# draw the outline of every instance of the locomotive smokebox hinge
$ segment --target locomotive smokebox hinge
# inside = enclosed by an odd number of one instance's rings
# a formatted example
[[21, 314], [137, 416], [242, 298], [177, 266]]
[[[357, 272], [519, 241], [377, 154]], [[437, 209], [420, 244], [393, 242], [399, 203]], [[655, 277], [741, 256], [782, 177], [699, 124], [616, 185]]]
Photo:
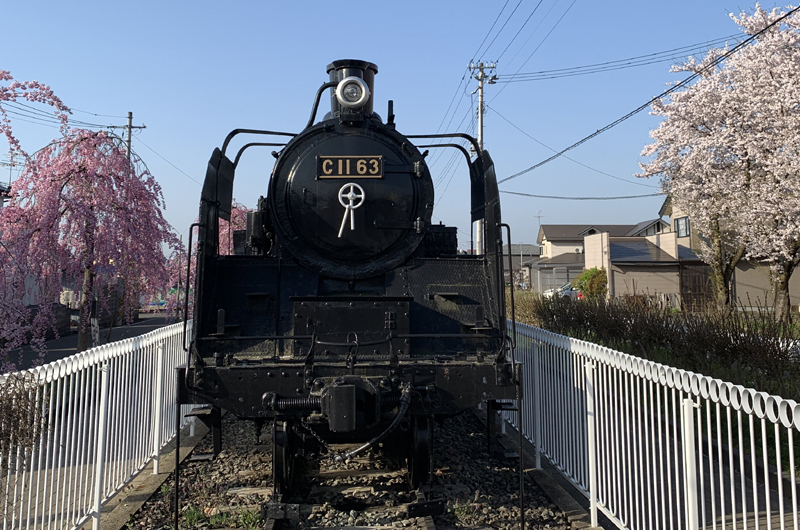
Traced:
[[415, 161], [413, 164], [413, 168], [414, 174], [416, 178], [422, 178], [424, 174], [424, 168], [423, 163], [420, 159], [419, 161]]
[[422, 234], [425, 226], [425, 223], [420, 216], [415, 220], [414, 224], [414, 228], [417, 234]]
[[396, 313], [393, 311], [386, 311], [385, 314], [385, 329], [388, 330], [396, 329], [397, 325], [396, 320]]

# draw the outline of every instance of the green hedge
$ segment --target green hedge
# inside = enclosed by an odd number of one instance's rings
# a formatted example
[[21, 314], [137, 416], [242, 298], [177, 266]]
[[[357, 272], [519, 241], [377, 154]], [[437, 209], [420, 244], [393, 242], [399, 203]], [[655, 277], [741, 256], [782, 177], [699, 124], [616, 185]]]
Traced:
[[545, 298], [537, 293], [516, 292], [516, 316], [518, 321], [560, 334], [592, 342], [647, 359], [800, 401], [800, 335], [796, 326], [777, 322], [766, 312], [737, 311], [721, 313], [712, 310], [702, 313], [684, 313], [648, 306], [646, 298], [636, 297], [609, 300], [594, 298], [575, 302], [569, 299]]

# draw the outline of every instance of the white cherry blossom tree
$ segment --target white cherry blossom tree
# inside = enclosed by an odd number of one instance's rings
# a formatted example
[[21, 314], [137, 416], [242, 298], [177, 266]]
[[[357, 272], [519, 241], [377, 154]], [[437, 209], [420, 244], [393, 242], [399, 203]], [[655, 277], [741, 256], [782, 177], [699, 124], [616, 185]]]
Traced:
[[[727, 308], [731, 302], [728, 287], [737, 262], [744, 257], [769, 264], [774, 284], [776, 315], [783, 320], [789, 319], [788, 281], [800, 258], [800, 126], [800, 17], [792, 15], [758, 35], [755, 41], [729, 57], [719, 67], [707, 68], [723, 51], [714, 49], [701, 61], [691, 60], [678, 70], [702, 71], [702, 77], [694, 84], [653, 105], [653, 114], [664, 116], [664, 121], [651, 134], [655, 142], [644, 149], [643, 154], [654, 157], [643, 167], [643, 176], [659, 175], [674, 204], [689, 215], [701, 242], [699, 255], [711, 268], [718, 308]], [[766, 12], [757, 4], [753, 12], [732, 17], [747, 35], [757, 34], [788, 13], [778, 9]]]

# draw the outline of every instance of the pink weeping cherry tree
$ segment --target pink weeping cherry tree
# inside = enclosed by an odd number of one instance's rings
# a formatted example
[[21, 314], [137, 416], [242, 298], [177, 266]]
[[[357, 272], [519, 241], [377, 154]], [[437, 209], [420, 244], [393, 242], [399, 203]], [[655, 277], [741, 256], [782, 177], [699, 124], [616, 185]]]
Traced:
[[[43, 355], [45, 334], [54, 327], [52, 307], [66, 287], [80, 294], [79, 350], [87, 348], [89, 313], [92, 299], [97, 298], [101, 307], [128, 320], [143, 297], [166, 287], [169, 279], [164, 251], [177, 249], [178, 241], [162, 214], [164, 202], [160, 186], [139, 157], [132, 153], [129, 158], [122, 140], [110, 133], [66, 128], [67, 109], [48, 87], [37, 83], [17, 83], [6, 71], [0, 71], [0, 80], [11, 83], [0, 89], [0, 129], [11, 147], [24, 155], [25, 167], [19, 178], [13, 183], [6, 206], [0, 210], [0, 355], [4, 372], [14, 368], [10, 353], [29, 343]], [[64, 124], [61, 137], [31, 156], [27, 154], [13, 134], [10, 121], [2, 108], [2, 102], [21, 99], [52, 105]], [[39, 305], [34, 315], [27, 304]]]
[[[170, 288], [165, 297], [165, 310], [170, 319], [183, 320], [183, 306], [186, 295], [187, 275], [187, 252], [185, 247], [181, 244], [178, 250], [171, 255], [168, 261]], [[234, 198], [232, 205], [230, 221], [219, 219], [219, 255], [234, 255], [234, 232], [247, 229], [247, 213], [254, 210], [239, 203]], [[192, 251], [190, 276], [188, 280], [189, 290], [187, 318], [192, 318], [192, 292], [194, 288], [196, 276], [196, 243], [197, 231], [195, 227], [193, 247]]]

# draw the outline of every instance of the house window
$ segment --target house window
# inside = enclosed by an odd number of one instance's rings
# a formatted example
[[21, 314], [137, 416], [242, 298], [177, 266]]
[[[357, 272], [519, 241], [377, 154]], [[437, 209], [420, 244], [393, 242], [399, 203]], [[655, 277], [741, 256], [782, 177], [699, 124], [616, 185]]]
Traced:
[[675, 219], [675, 229], [677, 233], [677, 238], [689, 237], [689, 232], [690, 230], [689, 225], [689, 221], [688, 217], [683, 217]]

